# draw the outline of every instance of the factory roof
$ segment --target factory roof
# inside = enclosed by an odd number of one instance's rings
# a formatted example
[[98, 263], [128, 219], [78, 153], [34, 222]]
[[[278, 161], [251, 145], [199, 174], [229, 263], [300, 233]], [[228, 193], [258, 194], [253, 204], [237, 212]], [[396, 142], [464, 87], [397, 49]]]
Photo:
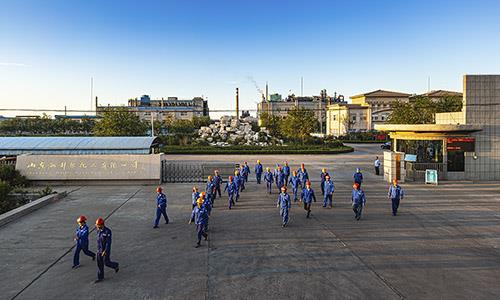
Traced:
[[150, 154], [152, 148], [157, 145], [156, 137], [140, 137], [122, 136], [120, 137], [0, 137], [0, 155], [7, 156], [25, 154], [58, 154], [69, 155], [92, 154]]

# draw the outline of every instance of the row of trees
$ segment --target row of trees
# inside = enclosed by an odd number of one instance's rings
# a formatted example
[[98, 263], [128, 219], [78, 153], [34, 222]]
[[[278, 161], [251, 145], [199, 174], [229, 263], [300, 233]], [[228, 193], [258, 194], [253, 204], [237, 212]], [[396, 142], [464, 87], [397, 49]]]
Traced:
[[453, 96], [441, 98], [437, 101], [434, 101], [428, 97], [420, 96], [409, 102], [397, 102], [391, 106], [393, 110], [388, 119], [388, 123], [397, 124], [431, 124], [435, 122], [435, 113], [450, 112], [456, 112], [462, 110], [462, 98]]
[[[150, 133], [151, 123], [140, 119], [136, 114], [130, 112], [125, 108], [114, 108], [102, 112], [102, 118], [98, 121], [90, 119], [86, 119], [79, 121], [61, 118], [53, 119], [49, 116], [44, 114], [41, 118], [13, 118], [0, 122], [0, 134], [7, 135], [84, 135], [107, 136], [142, 136]], [[154, 121], [155, 135], [182, 134], [192, 134], [194, 131], [202, 126], [208, 126], [211, 122], [209, 117], [196, 117], [191, 120], [174, 120], [172, 117], [162, 121]]]
[[53, 119], [45, 114], [39, 118], [14, 118], [5, 120], [0, 123], [0, 133], [6, 135], [38, 135], [36, 134], [45, 135], [66, 135], [87, 134], [91, 134], [95, 125], [95, 120], [86, 119], [81, 122], [67, 119]]

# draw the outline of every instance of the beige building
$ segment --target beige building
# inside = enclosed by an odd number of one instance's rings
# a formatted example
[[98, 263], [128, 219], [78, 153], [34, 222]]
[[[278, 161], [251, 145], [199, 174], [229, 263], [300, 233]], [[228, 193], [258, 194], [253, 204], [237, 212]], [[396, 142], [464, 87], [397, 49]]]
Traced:
[[327, 106], [327, 122], [326, 133], [327, 135], [340, 136], [344, 135], [351, 131], [362, 132], [369, 131], [371, 128], [371, 109], [369, 105], [365, 105], [341, 103], [338, 103]]
[[201, 97], [196, 97], [190, 100], [185, 100], [174, 97], [163, 98], [156, 100], [152, 100], [148, 95], [144, 95], [139, 99], [136, 98], [128, 100], [128, 106], [97, 106], [97, 115], [99, 116], [102, 111], [110, 108], [125, 107], [134, 112], [142, 119], [149, 121], [152, 116], [154, 120], [165, 120], [169, 118], [178, 119], [190, 120], [194, 117], [209, 116], [209, 110], [207, 100], [205, 100]]
[[370, 106], [371, 110], [371, 118], [372, 122], [370, 130], [374, 129], [374, 125], [377, 124], [385, 123], [385, 122], [392, 111], [392, 104], [398, 101], [403, 102], [408, 102], [411, 95], [406, 93], [382, 90], [378, 90], [370, 92], [353, 96], [350, 97], [352, 104], [366, 105]]

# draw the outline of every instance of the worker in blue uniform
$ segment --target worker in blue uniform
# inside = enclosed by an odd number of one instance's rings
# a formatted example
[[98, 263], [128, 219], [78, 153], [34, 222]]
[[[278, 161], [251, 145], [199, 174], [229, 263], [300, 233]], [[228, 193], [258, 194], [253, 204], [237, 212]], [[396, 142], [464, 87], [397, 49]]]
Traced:
[[291, 169], [290, 171], [290, 167], [287, 160], [286, 162], [285, 160], [284, 164], [283, 169], [284, 178], [285, 176], [284, 181], [285, 185], [288, 185], [289, 181], [290, 173]]
[[304, 164], [302, 162], [301, 166], [298, 171], [298, 174], [301, 180], [303, 188], [305, 186], [307, 181], [309, 180], [309, 176]]
[[80, 252], [83, 251], [85, 255], [86, 255], [92, 258], [92, 260], [95, 260], [96, 254], [89, 250], [89, 241], [88, 237], [89, 233], [89, 229], [86, 223], [87, 218], [82, 214], [77, 220], [78, 227], [77, 227], [74, 239], [76, 242], [76, 246], [73, 259], [73, 264], [72, 268], [77, 268], [80, 266], [79, 257]]
[[300, 196], [300, 200], [304, 203], [304, 210], [306, 210], [307, 214], [306, 213], [306, 218], [310, 217], [312, 201], [316, 202], [316, 199], [314, 191], [311, 187], [311, 182], [308, 180], [305, 187], [302, 191]]
[[327, 169], [323, 168], [320, 175], [321, 181], [321, 183], [320, 181], [322, 195], [326, 194], [325, 193], [324, 188], [324, 183], [326, 179], [326, 176], [330, 174], [325, 170]]
[[244, 191], [245, 189], [245, 170], [244, 165], [241, 165], [240, 168], [239, 172], [240, 182], [240, 192]]
[[104, 266], [114, 269], [117, 273], [119, 270], [119, 263], [111, 261], [111, 252], [112, 236], [112, 232], [109, 228], [105, 226], [103, 218], [99, 218], [96, 220], [97, 236], [97, 255], [96, 253], [98, 271], [97, 275], [97, 279], [95, 283], [101, 282], [104, 278]]
[[228, 208], [232, 210], [232, 206], [236, 204], [235, 203], [234, 199], [236, 190], [236, 186], [233, 180], [233, 176], [229, 176], [228, 179], [228, 181], [225, 186], [224, 191], [225, 193], [227, 190], [228, 194]]
[[272, 192], [272, 187], [274, 180], [273, 172], [272, 174], [269, 167], [267, 167], [264, 176], [264, 180], [266, 183], [267, 191], [270, 195]]
[[298, 196], [299, 186], [302, 188], [301, 180], [297, 174], [297, 171], [293, 171], [292, 174], [292, 175], [289, 180], [289, 184], [290, 183], [292, 187], [293, 197], [293, 201], [296, 202], [298, 201]]
[[216, 189], [214, 181], [213, 176], [209, 175], [207, 178], [206, 189], [205, 188], [206, 193], [206, 197], [210, 200], [212, 204], [214, 203], [215, 193], [215, 189]]
[[325, 175], [325, 180], [323, 184], [324, 196], [324, 200], [323, 207], [327, 207], [332, 208], [333, 204], [333, 198], [334, 188], [334, 184], [329, 175]]
[[363, 175], [360, 168], [357, 168], [356, 171], [353, 176], [354, 180], [354, 183], [357, 183], [361, 189], [361, 187], [363, 179]]
[[282, 166], [279, 166], [277, 176], [276, 183], [278, 190], [278, 194], [281, 189], [281, 187], [286, 186], [285, 179], [285, 175], [281, 167]]
[[261, 184], [261, 182], [263, 171], [263, 166], [260, 161], [261, 160], [257, 160], [257, 162], [254, 169], [256, 177], [257, 184]]
[[392, 203], [392, 212], [393, 216], [396, 216], [398, 208], [399, 208], [400, 200], [404, 198], [404, 191], [398, 183], [398, 179], [393, 179], [393, 184], [389, 187], [388, 196]]
[[163, 192], [161, 187], [157, 187], [156, 192], [157, 192], [156, 203], [156, 217], [153, 228], [158, 228], [158, 225], [162, 214], [165, 220], [165, 224], [169, 224], [169, 219], [167, 213], [167, 198], [165, 194]]
[[246, 183], [247, 181], [248, 183], [248, 177], [250, 173], [250, 167], [249, 167], [247, 162], [245, 160], [243, 167], [243, 175]]
[[361, 217], [362, 211], [365, 205], [366, 201], [365, 195], [363, 191], [361, 189], [358, 183], [354, 183], [352, 193], [352, 204], [353, 210], [355, 214], [355, 219], [359, 221]]
[[200, 194], [198, 190], [198, 187], [194, 186], [193, 185], [192, 192], [192, 208], [194, 209], [195, 205], [196, 207], [196, 202], [199, 197]]
[[278, 197], [277, 205], [280, 209], [280, 214], [282, 217], [282, 227], [286, 227], [288, 225], [289, 221], [289, 210], [291, 207], [291, 201], [290, 197], [287, 193], [287, 189], [285, 185], [281, 188], [281, 192]]
[[237, 202], [239, 201], [241, 185], [241, 179], [240, 174], [238, 170], [235, 170], [234, 175], [234, 176], [233, 180], [236, 188], [235, 195], [235, 201]]
[[220, 199], [221, 195], [221, 190], [222, 178], [220, 175], [218, 170], [216, 170], [214, 171], [213, 182], [215, 187], [214, 196], [213, 198], [215, 199], [217, 196], [218, 193]]
[[197, 206], [193, 209], [191, 217], [189, 223], [190, 224], [194, 221], [196, 226], [197, 236], [197, 243], [195, 247], [196, 248], [200, 247], [201, 243], [201, 239], [203, 235], [205, 241], [209, 240], [208, 239], [208, 234], [206, 231], [206, 229], [208, 225], [208, 217], [209, 219], [208, 213], [205, 207], [203, 206], [204, 200], [200, 197], [197, 201]]
[[275, 167], [273, 175], [275, 184], [276, 184], [276, 188], [278, 188], [278, 195], [280, 192], [280, 190], [278, 186], [278, 178], [279, 174], [282, 170], [281, 171], [281, 166], [278, 164], [276, 164], [276, 167]]

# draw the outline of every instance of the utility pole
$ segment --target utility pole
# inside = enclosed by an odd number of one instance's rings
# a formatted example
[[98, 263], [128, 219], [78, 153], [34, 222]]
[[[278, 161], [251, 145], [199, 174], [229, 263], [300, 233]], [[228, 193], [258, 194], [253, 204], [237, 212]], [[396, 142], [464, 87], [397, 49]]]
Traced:
[[154, 137], [154, 119], [153, 115], [154, 113], [152, 110], [151, 115], [151, 137]]
[[301, 77], [301, 97], [303, 97], [303, 77]]

